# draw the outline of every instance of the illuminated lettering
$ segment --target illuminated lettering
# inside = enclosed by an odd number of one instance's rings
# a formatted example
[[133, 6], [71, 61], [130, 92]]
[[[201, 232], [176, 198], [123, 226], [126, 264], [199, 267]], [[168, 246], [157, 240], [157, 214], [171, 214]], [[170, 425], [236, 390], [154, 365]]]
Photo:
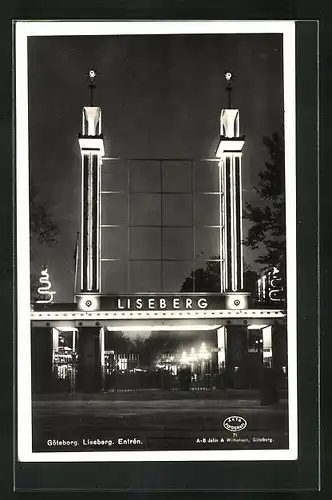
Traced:
[[155, 299], [151, 298], [149, 299], [148, 300], [148, 308], [150, 309], [154, 309], [155, 307]]
[[166, 300], [163, 298], [161, 298], [160, 301], [160, 307], [161, 309], [165, 309], [167, 306]]
[[180, 299], [176, 298], [174, 299], [173, 300], [173, 308], [175, 309], [179, 309], [180, 307]]
[[117, 302], [117, 305], [118, 309], [124, 309], [124, 307], [122, 305], [120, 297]]
[[138, 309], [142, 309], [143, 305], [142, 299], [137, 299], [136, 302], [136, 308]]
[[199, 299], [197, 304], [199, 308], [203, 309], [207, 308], [208, 304], [206, 299], [205, 298], [201, 298]]
[[192, 307], [192, 299], [188, 298], [186, 300], [186, 306], [185, 304], [186, 309], [191, 309]]

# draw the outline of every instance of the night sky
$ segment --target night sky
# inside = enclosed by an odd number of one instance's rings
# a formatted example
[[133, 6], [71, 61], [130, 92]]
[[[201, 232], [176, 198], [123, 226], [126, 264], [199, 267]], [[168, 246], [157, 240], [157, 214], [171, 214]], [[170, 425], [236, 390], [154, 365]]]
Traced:
[[[39, 273], [42, 264], [48, 264], [53, 288], [57, 291], [56, 301], [72, 301], [74, 264], [73, 259], [76, 235], [80, 228], [81, 161], [77, 137], [81, 129], [81, 109], [89, 104], [87, 71], [92, 67], [98, 71], [95, 104], [101, 107], [106, 156], [125, 158], [213, 158], [218, 139], [220, 110], [227, 105], [224, 75], [226, 69], [234, 74], [232, 105], [240, 109], [240, 132], [246, 134], [246, 142], [243, 152], [243, 201], [254, 201], [253, 187], [257, 182], [257, 174], [269, 157], [261, 138], [279, 129], [283, 122], [282, 35], [247, 34], [243, 35], [170, 35], [39, 37], [29, 37], [29, 122], [31, 179], [40, 189], [40, 199], [47, 202], [54, 219], [59, 225], [59, 242], [52, 248], [32, 243], [32, 272]], [[253, 258], [245, 250], [245, 260], [250, 264]]]

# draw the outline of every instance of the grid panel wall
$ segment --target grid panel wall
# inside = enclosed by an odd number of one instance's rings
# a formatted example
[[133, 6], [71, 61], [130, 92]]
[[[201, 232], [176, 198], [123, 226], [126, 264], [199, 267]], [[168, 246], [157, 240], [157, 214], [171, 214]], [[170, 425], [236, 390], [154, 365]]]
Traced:
[[216, 162], [195, 160], [135, 160], [105, 159], [102, 166], [101, 184], [101, 293], [128, 293], [179, 292], [184, 284], [185, 291], [201, 291], [202, 283], [195, 285], [195, 277], [204, 274], [205, 269], [213, 269], [214, 274], [220, 267], [218, 262], [220, 253], [220, 215], [219, 168]]

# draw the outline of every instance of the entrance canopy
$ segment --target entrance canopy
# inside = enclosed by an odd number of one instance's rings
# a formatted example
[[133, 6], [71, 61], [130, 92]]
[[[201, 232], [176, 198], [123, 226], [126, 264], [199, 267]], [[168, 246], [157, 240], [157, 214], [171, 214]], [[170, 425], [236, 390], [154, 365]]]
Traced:
[[259, 329], [267, 324], [284, 322], [286, 315], [284, 311], [272, 309], [248, 309], [244, 310], [196, 310], [174, 311], [94, 311], [90, 312], [80, 311], [35, 311], [30, 313], [30, 318], [33, 326], [38, 327], [52, 326], [56, 327], [69, 325], [74, 328], [85, 326], [108, 327], [115, 330], [155, 330], [204, 329], [215, 329], [221, 326], [234, 325], [245, 325], [252, 328], [256, 325]]

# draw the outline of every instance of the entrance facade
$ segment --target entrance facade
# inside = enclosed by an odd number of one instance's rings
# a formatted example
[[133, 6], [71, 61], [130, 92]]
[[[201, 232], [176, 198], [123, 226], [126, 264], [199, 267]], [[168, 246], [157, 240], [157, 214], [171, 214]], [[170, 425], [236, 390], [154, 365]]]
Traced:
[[[220, 112], [220, 135], [214, 158], [196, 160], [180, 159], [116, 159], [106, 156], [101, 124], [101, 109], [92, 103], [82, 109], [82, 130], [78, 137], [82, 162], [81, 191], [81, 224], [79, 260], [75, 266], [75, 290], [72, 304], [36, 304], [31, 314], [33, 388], [36, 393], [62, 386], [71, 391], [92, 392], [102, 390], [115, 390], [121, 380], [134, 386], [139, 377], [143, 385], [154, 379], [143, 374], [153, 371], [156, 384], [171, 390], [176, 378], [178, 388], [187, 390], [196, 386], [208, 389], [227, 387], [236, 389], [259, 387], [264, 369], [274, 370], [280, 383], [287, 371], [286, 312], [277, 308], [275, 301], [260, 308], [252, 291], [245, 289], [242, 239], [242, 152], [246, 139], [240, 132], [239, 110], [230, 106]], [[200, 339], [200, 346], [172, 344], [171, 348], [156, 344], [148, 363], [138, 348], [129, 350], [114, 346], [106, 340], [110, 332], [164, 333], [179, 339], [183, 332], [207, 332], [212, 335], [207, 353], [204, 338]], [[72, 331], [71, 345], [61, 347], [56, 339]]]

